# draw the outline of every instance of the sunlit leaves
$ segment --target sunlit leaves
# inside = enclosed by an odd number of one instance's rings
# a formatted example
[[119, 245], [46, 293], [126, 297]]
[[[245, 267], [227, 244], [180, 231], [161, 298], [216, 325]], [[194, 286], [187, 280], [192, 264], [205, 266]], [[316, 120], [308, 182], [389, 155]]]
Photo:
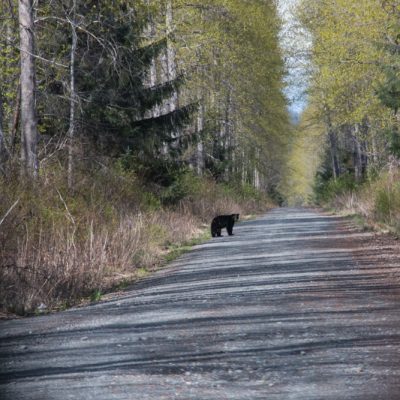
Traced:
[[[231, 102], [234, 113], [229, 117], [235, 130], [235, 142], [239, 153], [246, 152], [250, 161], [255, 148], [259, 150], [263, 161], [279, 158], [282, 163], [288, 124], [288, 116], [286, 106], [286, 100], [283, 95], [283, 78], [285, 74], [281, 51], [278, 42], [280, 23], [274, 2], [270, 2], [230, 0], [204, 1], [195, 0], [189, 3], [178, 0], [174, 2], [176, 9], [176, 29], [175, 36], [181, 68], [188, 72], [188, 85], [191, 89], [192, 94], [200, 94], [207, 103], [208, 112], [220, 111], [219, 120], [225, 119], [224, 114], [228, 106], [227, 99]], [[277, 160], [275, 168], [279, 168]]]
[[329, 1], [325, 0], [318, 2], [305, 0], [301, 3], [303, 21], [311, 32], [313, 36], [313, 45], [312, 61], [317, 67], [312, 89], [314, 96], [318, 98], [332, 109], [336, 110], [335, 116], [337, 124], [346, 123], [360, 123], [367, 115], [372, 117], [381, 111], [379, 102], [375, 94], [376, 85], [383, 80], [383, 72], [381, 66], [387, 56], [382, 44], [387, 23], [387, 16], [377, 0], [339, 0]]

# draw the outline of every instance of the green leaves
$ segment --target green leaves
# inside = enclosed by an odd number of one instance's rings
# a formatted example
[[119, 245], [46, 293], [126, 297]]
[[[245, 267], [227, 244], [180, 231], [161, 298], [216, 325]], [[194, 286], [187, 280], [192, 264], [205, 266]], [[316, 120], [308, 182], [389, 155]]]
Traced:
[[[321, 104], [327, 104], [331, 110], [335, 110], [334, 122], [338, 124], [349, 123], [360, 123], [366, 115], [370, 116], [382, 112], [373, 87], [384, 78], [380, 64], [386, 59], [386, 54], [378, 44], [383, 40], [384, 28], [386, 24], [386, 16], [378, 3], [374, 0], [349, 1], [342, 0], [315, 2], [304, 0], [301, 4], [301, 13], [303, 22], [310, 31], [313, 37], [313, 50], [312, 61], [316, 67], [313, 79], [312, 92], [317, 101]], [[314, 16], [311, 20], [306, 16], [310, 14]]]
[[[78, 1], [62, 0], [49, 5], [42, 2], [36, 4], [37, 79], [38, 83], [37, 100], [40, 129], [46, 139], [57, 136], [61, 144], [69, 131], [71, 103], [76, 111], [73, 116], [77, 139], [98, 144], [95, 153], [114, 157], [129, 148], [136, 153], [137, 159], [170, 157], [177, 163], [195, 164], [198, 151], [202, 151], [203, 164], [222, 180], [241, 179], [251, 184], [261, 172], [266, 186], [277, 179], [276, 171], [281, 169], [286, 151], [289, 121], [286, 100], [283, 93], [285, 69], [278, 38], [280, 25], [275, 3], [255, 0], [184, 1], [180, 0]], [[2, 39], [7, 45], [0, 46], [0, 67], [3, 80], [0, 86], [7, 126], [11, 126], [18, 85], [17, 78], [19, 55], [13, 44]], [[7, 17], [1, 28], [2, 38], [17, 37], [17, 29]], [[72, 38], [75, 31], [78, 36], [74, 53], [74, 95], [71, 95], [71, 58]], [[4, 15], [10, 12], [6, 1], [0, 7]]]
[[[299, 19], [312, 37], [311, 66], [308, 113], [317, 122], [318, 131], [334, 141], [326, 141], [326, 153], [321, 166], [327, 171], [333, 168], [332, 175], [335, 180], [340, 173], [353, 175], [356, 181], [360, 181], [372, 170], [377, 170], [387, 163], [389, 154], [397, 154], [397, 143], [398, 121], [393, 117], [400, 105], [399, 49], [396, 43], [400, 16], [395, 3], [372, 0], [323, 0], [316, 2], [312, 0], [301, 0], [298, 11]], [[316, 168], [308, 162], [308, 167], [303, 168], [304, 174]], [[311, 137], [313, 133], [305, 131], [304, 137]]]
[[267, 181], [275, 174], [271, 172], [269, 161], [279, 170], [286, 151], [288, 124], [289, 126], [286, 100], [283, 94], [284, 64], [278, 41], [280, 23], [275, 5], [270, 2], [230, 0], [206, 1], [195, 0], [189, 4], [183, 1], [174, 1], [177, 19], [175, 36], [181, 68], [190, 72], [187, 77], [187, 85], [192, 94], [204, 103], [208, 122], [206, 126], [209, 139], [206, 152], [214, 156], [205, 161], [217, 176], [227, 179], [237, 172], [251, 182], [255, 167], [260, 168]]
[[385, 106], [390, 108], [394, 110], [396, 115], [400, 107], [400, 76], [399, 71], [392, 69], [387, 69], [386, 74], [386, 81], [378, 87], [377, 93], [378, 97]]

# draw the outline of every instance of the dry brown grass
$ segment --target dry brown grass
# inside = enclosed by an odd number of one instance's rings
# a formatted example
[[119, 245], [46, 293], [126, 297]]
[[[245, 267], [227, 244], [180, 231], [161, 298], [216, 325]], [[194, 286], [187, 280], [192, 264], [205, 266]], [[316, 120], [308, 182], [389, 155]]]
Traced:
[[381, 173], [376, 179], [365, 183], [356, 190], [346, 192], [339, 195], [335, 196], [330, 205], [338, 210], [344, 211], [349, 214], [357, 214], [362, 216], [371, 224], [383, 224], [395, 231], [400, 233], [400, 165], [391, 163]]
[[18, 313], [31, 312], [41, 303], [52, 306], [63, 301], [73, 301], [95, 289], [106, 290], [113, 284], [117, 283], [120, 276], [129, 276], [138, 267], [152, 267], [160, 262], [166, 246], [171, 243], [182, 243], [198, 233], [196, 221], [193, 217], [166, 211], [158, 211], [151, 214], [121, 215], [119, 223], [115, 226], [95, 226], [92, 220], [87, 227], [87, 234], [82, 237], [74, 225], [54, 225], [48, 230], [41, 230], [37, 233], [27, 227], [24, 235], [18, 239], [14, 255], [9, 257], [8, 263], [2, 265], [0, 286], [2, 306]]
[[44, 178], [33, 187], [12, 182], [1, 182], [4, 189], [0, 196], [0, 222], [18, 198], [18, 203], [8, 214], [0, 225], [0, 311], [6, 310], [20, 314], [35, 312], [41, 303], [51, 308], [73, 304], [84, 296], [88, 296], [94, 291], [106, 291], [125, 279], [133, 279], [139, 269], [152, 269], [163, 263], [169, 247], [182, 245], [204, 232], [213, 216], [225, 213], [254, 213], [266, 209], [266, 198], [260, 197], [256, 198], [250, 194], [234, 197], [231, 190], [221, 187], [210, 181], [197, 179], [196, 188], [172, 207], [154, 207], [153, 196], [143, 196], [145, 189], [134, 179], [124, 176], [112, 176], [108, 174], [89, 179], [84, 175], [73, 194], [68, 192], [58, 174], [44, 174]]

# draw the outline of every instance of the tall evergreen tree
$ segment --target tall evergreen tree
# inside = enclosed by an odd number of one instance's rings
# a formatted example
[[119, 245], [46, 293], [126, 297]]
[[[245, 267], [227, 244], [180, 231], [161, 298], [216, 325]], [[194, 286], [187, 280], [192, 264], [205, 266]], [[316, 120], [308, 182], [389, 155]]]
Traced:
[[[48, 36], [43, 36], [46, 41], [46, 47], [42, 47], [43, 58], [50, 58], [54, 53], [67, 65], [69, 56], [75, 55], [74, 92], [67, 95], [76, 98], [71, 104], [79, 103], [76, 118], [81, 136], [92, 138], [106, 153], [117, 155], [128, 150], [145, 159], [159, 158], [164, 143], [172, 143], [175, 139], [171, 132], [188, 121], [194, 107], [190, 105], [174, 108], [160, 115], [153, 115], [149, 118], [145, 113], [175, 94], [184, 81], [180, 76], [151, 86], [147, 85], [151, 62], [162, 52], [167, 51], [167, 38], [146, 44], [143, 39], [143, 33], [148, 22], [148, 16], [144, 12], [144, 7], [137, 2], [102, 2], [76, 3], [74, 8], [75, 18], [74, 24], [65, 23], [61, 28], [57, 19], [48, 26], [44, 25], [44, 30], [56, 29], [61, 40], [53, 43], [53, 47], [48, 47]], [[47, 86], [45, 94], [42, 98], [42, 105], [50, 115], [54, 113], [51, 98], [59, 98], [71, 81], [65, 71], [59, 72], [56, 65], [52, 74], [48, 74], [45, 80]], [[62, 124], [65, 118], [48, 121], [47, 132], [54, 132], [55, 125]], [[71, 43], [69, 36], [76, 34], [77, 38], [73, 51], [65, 51], [66, 42]], [[70, 4], [66, 1], [63, 12], [70, 9]], [[44, 9], [43, 21], [50, 10]], [[71, 120], [69, 129], [71, 133]]]

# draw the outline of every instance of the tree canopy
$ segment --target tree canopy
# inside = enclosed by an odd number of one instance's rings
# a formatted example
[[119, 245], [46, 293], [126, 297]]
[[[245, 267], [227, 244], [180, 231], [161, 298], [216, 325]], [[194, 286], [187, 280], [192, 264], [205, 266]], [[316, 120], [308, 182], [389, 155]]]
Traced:
[[359, 183], [366, 179], [387, 164], [390, 157], [398, 155], [398, 108], [400, 96], [399, 88], [399, 62], [398, 51], [399, 5], [397, 1], [365, 0], [345, 0], [323, 1], [300, 0], [297, 10], [297, 16], [300, 23], [309, 33], [312, 40], [312, 45], [308, 55], [310, 68], [308, 95], [309, 103], [307, 118], [312, 118], [324, 135], [319, 143], [326, 148], [325, 159], [318, 173], [324, 179], [337, 179], [342, 176], [349, 176]]
[[[33, 28], [35, 47], [33, 56], [36, 67], [36, 111], [39, 143], [38, 154], [40, 166], [50, 155], [62, 160], [68, 148], [68, 174], [83, 156], [82, 150], [94, 157], [119, 157], [128, 154], [132, 157], [131, 165], [152, 167], [163, 164], [191, 167], [200, 174], [210, 173], [218, 180], [236, 180], [269, 190], [277, 186], [287, 144], [288, 121], [287, 102], [283, 93], [285, 70], [282, 52], [279, 45], [280, 20], [274, 2], [246, 1], [194, 1], [189, 4], [180, 0], [162, 0], [82, 2], [78, 0], [60, 0], [50, 3], [32, 3]], [[3, 169], [23, 162], [19, 157], [23, 134], [20, 122], [20, 60], [17, 13], [20, 2], [3, 2], [0, 10], [4, 21], [2, 25], [1, 68], [3, 79], [0, 89], [1, 103], [2, 148], [8, 149], [8, 156], [2, 151]]]

